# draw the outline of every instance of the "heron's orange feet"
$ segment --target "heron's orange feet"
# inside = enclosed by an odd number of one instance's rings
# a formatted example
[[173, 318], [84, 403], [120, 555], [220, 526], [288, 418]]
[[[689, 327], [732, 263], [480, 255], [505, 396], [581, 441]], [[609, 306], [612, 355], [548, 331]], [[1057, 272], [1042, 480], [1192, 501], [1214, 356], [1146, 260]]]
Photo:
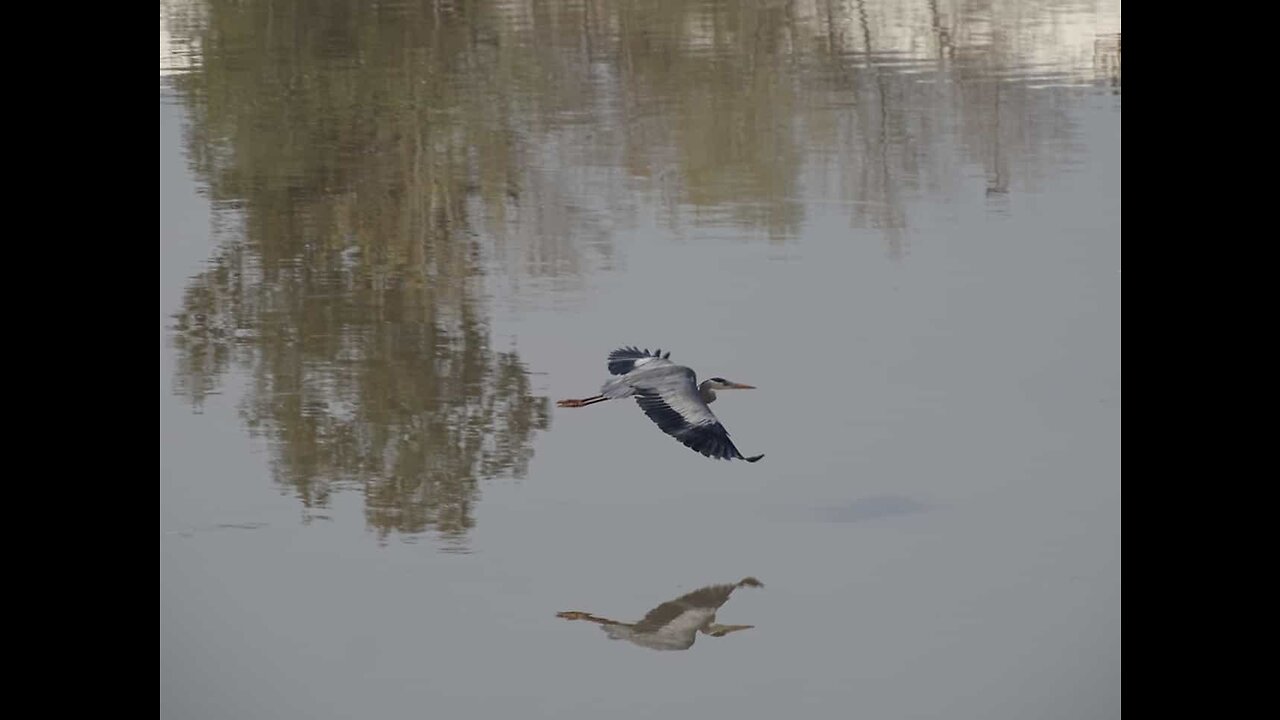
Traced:
[[564, 400], [557, 401], [557, 407], [580, 407], [583, 405], [583, 401], [578, 399], [568, 399]]

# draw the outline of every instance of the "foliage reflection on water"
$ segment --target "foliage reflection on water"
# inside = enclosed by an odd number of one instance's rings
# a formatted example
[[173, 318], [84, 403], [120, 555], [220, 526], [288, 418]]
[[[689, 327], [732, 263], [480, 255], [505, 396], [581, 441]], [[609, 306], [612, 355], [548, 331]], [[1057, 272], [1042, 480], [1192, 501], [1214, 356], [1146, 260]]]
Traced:
[[481, 479], [525, 474], [537, 432], [549, 428], [547, 398], [535, 394], [518, 352], [493, 349], [485, 282], [543, 278], [564, 287], [614, 262], [611, 229], [650, 214], [669, 226], [724, 224], [741, 234], [783, 244], [797, 235], [812, 205], [844, 207], [851, 227], [876, 229], [895, 259], [906, 253], [911, 198], [954, 196], [975, 171], [985, 177], [988, 203], [1070, 162], [1076, 136], [1063, 93], [1120, 92], [1119, 3], [674, 2], [390, 2], [184, 3], [162, 2], [162, 72], [186, 104], [188, 160], [214, 204], [220, 249], [189, 286], [172, 334], [178, 357], [177, 388], [197, 409], [234, 368], [249, 379], [241, 414], [248, 429], [270, 441], [274, 478], [310, 508], [324, 507], [337, 487], [360, 488], [368, 521], [383, 536], [434, 530], [464, 543]]

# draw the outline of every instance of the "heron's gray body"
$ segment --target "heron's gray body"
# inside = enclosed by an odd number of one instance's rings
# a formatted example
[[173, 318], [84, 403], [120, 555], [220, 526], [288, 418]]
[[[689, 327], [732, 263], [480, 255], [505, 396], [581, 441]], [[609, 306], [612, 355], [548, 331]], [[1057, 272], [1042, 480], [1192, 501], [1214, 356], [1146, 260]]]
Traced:
[[687, 367], [677, 365], [668, 359], [662, 358], [646, 358], [647, 362], [638, 363], [634, 369], [623, 375], [612, 378], [604, 383], [601, 390], [602, 395], [611, 399], [619, 399], [633, 396], [640, 392], [651, 391], [664, 392], [674, 397], [687, 393], [694, 397], [699, 395], [694, 371]]
[[640, 646], [658, 650], [685, 650], [693, 646], [698, 631], [709, 626], [714, 620], [717, 611], [713, 608], [691, 608], [682, 611], [679, 617], [673, 619], [669, 625], [655, 628], [643, 628], [638, 624], [634, 626], [623, 624], [606, 624], [601, 627], [611, 639], [628, 641]]

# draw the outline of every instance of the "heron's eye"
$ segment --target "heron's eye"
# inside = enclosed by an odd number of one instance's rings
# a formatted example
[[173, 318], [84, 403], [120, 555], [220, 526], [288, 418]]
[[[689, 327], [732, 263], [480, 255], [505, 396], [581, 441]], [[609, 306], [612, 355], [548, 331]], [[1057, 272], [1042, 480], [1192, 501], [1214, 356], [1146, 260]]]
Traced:
[[723, 378], [718, 377], [714, 377], [713, 376], [712, 381], [718, 383], [725, 384], [728, 382]]

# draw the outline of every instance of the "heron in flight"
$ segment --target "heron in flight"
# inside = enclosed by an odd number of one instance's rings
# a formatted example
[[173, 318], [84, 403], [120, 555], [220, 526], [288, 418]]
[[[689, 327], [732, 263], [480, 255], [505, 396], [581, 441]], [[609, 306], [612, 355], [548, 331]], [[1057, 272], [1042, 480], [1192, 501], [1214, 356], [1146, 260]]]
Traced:
[[585, 620], [599, 624], [611, 640], [623, 639], [640, 646], [658, 650], [686, 650], [694, 644], [698, 632], [715, 637], [722, 637], [733, 632], [753, 628], [753, 625], [721, 625], [715, 623], [716, 612], [729, 598], [733, 591], [740, 587], [763, 587], [762, 583], [753, 577], [747, 577], [735, 584], [723, 584], [704, 587], [662, 604], [651, 610], [637, 623], [626, 623], [599, 617], [582, 611], [568, 611], [557, 613], [557, 617], [569, 620]]
[[729, 434], [707, 406], [716, 399], [716, 390], [756, 388], [716, 376], [697, 384], [694, 371], [669, 360], [670, 353], [650, 352], [632, 346], [612, 351], [608, 357], [608, 371], [616, 377], [605, 382], [599, 395], [583, 399], [558, 400], [558, 407], [583, 407], [608, 400], [634, 396], [639, 406], [660, 429], [693, 450], [711, 458], [730, 460], [740, 459], [753, 463], [763, 458], [763, 454], [744, 457], [729, 438]]

